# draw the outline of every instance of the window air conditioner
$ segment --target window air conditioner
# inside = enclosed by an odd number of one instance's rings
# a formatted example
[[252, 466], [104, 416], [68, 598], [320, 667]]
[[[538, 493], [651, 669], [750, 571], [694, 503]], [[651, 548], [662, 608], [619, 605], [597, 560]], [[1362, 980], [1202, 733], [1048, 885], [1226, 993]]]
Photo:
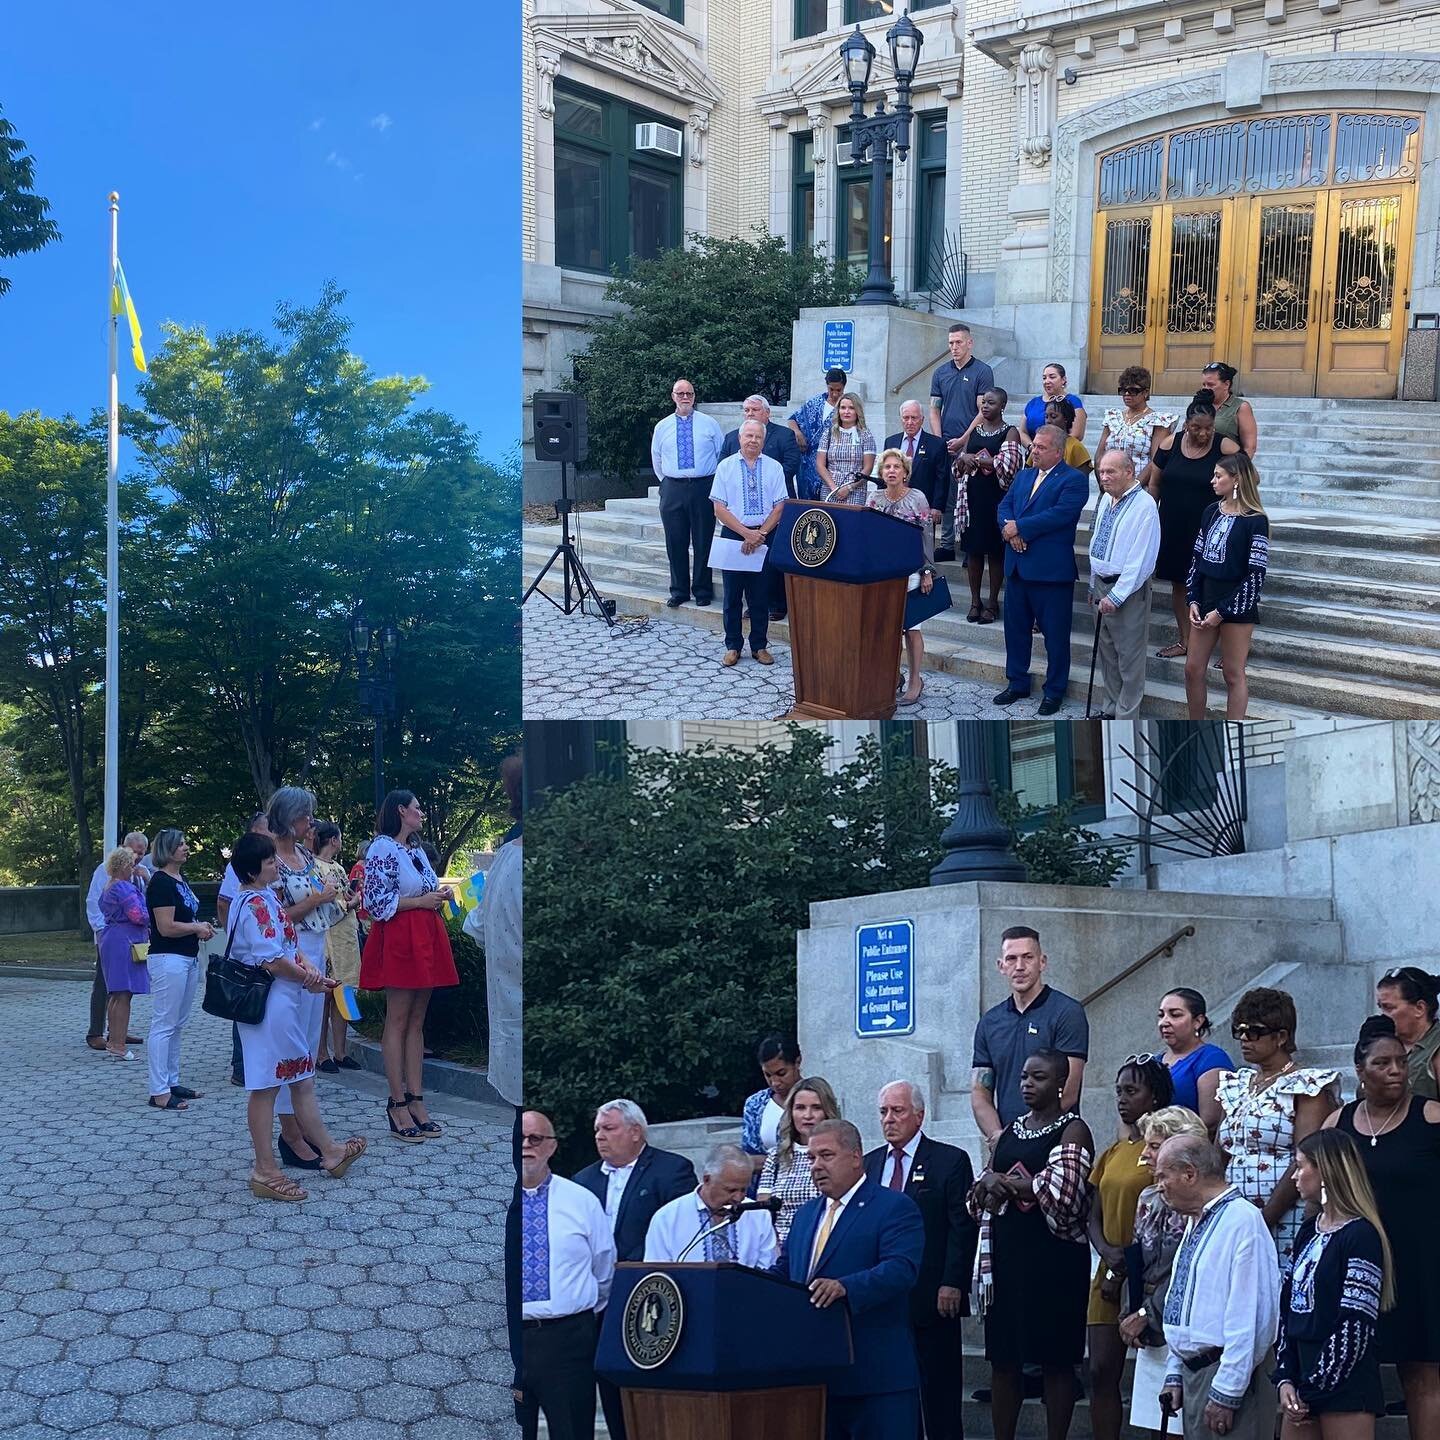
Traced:
[[836, 166], [848, 166], [853, 164], [852, 155], [852, 143], [848, 141], [837, 142], [836, 151]]
[[658, 123], [650, 122], [636, 125], [636, 150], [658, 153], [674, 158], [680, 158], [683, 152], [683, 135], [681, 129]]

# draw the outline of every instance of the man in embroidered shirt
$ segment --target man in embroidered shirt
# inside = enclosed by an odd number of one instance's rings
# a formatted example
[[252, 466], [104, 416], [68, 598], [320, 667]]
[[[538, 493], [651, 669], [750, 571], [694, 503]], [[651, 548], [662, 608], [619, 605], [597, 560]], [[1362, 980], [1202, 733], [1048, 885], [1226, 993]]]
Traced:
[[535, 1435], [541, 1411], [555, 1440], [593, 1440], [595, 1423], [594, 1355], [598, 1331], [597, 1313], [608, 1299], [616, 1258], [615, 1244], [605, 1212], [591, 1191], [549, 1171], [556, 1148], [555, 1129], [546, 1115], [531, 1110], [521, 1115], [521, 1242], [520, 1253], [523, 1348], [515, 1395], [518, 1420], [525, 1435]]
[[1096, 610], [1095, 622], [1099, 631], [1098, 650], [1104, 685], [1100, 719], [1138, 719], [1145, 683], [1151, 580], [1158, 556], [1160, 533], [1158, 507], [1152, 496], [1139, 484], [1130, 455], [1113, 446], [1105, 451], [1099, 466], [1099, 482], [1104, 495], [1098, 505], [1090, 542], [1090, 603]]
[[769, 567], [768, 548], [771, 535], [779, 523], [787, 494], [783, 466], [762, 451], [766, 431], [760, 420], [746, 420], [739, 429], [740, 452], [721, 461], [710, 492], [714, 514], [727, 539], [739, 541], [743, 555], [751, 555], [766, 546], [766, 559], [760, 570], [723, 569], [723, 616], [726, 652], [721, 663], [730, 668], [738, 663], [743, 649], [743, 606], [749, 609], [751, 652], [757, 662], [768, 666], [774, 661], [767, 647], [772, 585], [784, 579]]
[[1184, 1435], [1191, 1440], [1215, 1434], [1238, 1440], [1272, 1440], [1277, 1412], [1276, 1394], [1267, 1380], [1277, 1331], [1280, 1283], [1275, 1245], [1259, 1209], [1226, 1182], [1224, 1155], [1213, 1145], [1200, 1137], [1183, 1135], [1166, 1140], [1157, 1157], [1153, 1174], [1162, 1199], [1176, 1212], [1190, 1217], [1185, 1236], [1175, 1258], [1162, 1320], [1170, 1352], [1161, 1404], [1184, 1414]]
[[663, 418], [654, 429], [651, 446], [652, 469], [660, 483], [660, 513], [670, 570], [670, 595], [666, 605], [675, 609], [693, 595], [696, 605], [708, 605], [713, 598], [713, 582], [709, 566], [709, 550], [715, 522], [709, 496], [724, 437], [718, 421], [695, 410], [696, 392], [690, 380], [678, 379], [671, 390], [676, 412]]
[[[700, 1185], [694, 1191], [666, 1204], [653, 1217], [646, 1238], [644, 1259], [648, 1262], [676, 1261], [698, 1236], [725, 1220], [729, 1207], [746, 1200], [753, 1169], [750, 1159], [738, 1145], [723, 1143], [715, 1145], [707, 1156]], [[777, 1255], [773, 1222], [768, 1214], [758, 1210], [744, 1213], [734, 1223], [709, 1236], [688, 1253], [687, 1261], [734, 1262], [758, 1269], [770, 1269]]]

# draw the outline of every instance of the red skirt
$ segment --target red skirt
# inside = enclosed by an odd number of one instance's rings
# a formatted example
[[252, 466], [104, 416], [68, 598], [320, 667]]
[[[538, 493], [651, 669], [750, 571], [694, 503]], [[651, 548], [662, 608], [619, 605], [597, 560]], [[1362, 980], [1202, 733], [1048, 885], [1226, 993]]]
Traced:
[[455, 986], [459, 981], [446, 928], [436, 911], [409, 908], [389, 920], [373, 922], [361, 956], [360, 985], [361, 989], [425, 989]]

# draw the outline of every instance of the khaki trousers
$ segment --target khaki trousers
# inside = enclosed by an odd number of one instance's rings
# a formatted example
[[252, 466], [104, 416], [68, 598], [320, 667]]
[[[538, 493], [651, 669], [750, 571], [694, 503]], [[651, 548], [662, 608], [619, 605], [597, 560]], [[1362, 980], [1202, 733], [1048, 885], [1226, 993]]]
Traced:
[[[1095, 623], [1100, 626], [1098, 654], [1103, 683], [1103, 701], [1098, 707], [1098, 713], [1124, 720], [1138, 718], [1145, 688], [1149, 613], [1152, 581], [1147, 580], [1113, 615], [1102, 615], [1095, 609]], [[1096, 599], [1110, 595], [1116, 581], [1092, 574], [1090, 585]]]
[[[1253, 1373], [1239, 1409], [1235, 1412], [1233, 1425], [1223, 1440], [1273, 1440], [1278, 1409], [1277, 1392], [1267, 1379], [1274, 1366], [1274, 1351], [1268, 1353]], [[1204, 1422], [1204, 1413], [1219, 1365], [1217, 1361], [1197, 1372], [1183, 1370], [1183, 1408], [1185, 1440], [1215, 1440], [1214, 1434]]]

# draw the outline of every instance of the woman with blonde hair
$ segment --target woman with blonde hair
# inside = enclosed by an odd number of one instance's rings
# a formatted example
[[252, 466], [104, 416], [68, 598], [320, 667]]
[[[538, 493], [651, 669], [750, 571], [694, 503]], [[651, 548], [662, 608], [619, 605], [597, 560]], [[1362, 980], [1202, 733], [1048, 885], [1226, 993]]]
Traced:
[[873, 433], [867, 428], [862, 404], [858, 395], [846, 391], [837, 403], [831, 425], [822, 438], [816, 456], [816, 469], [820, 479], [821, 500], [864, 505], [878, 448]]
[[782, 1248], [799, 1207], [820, 1194], [811, 1177], [808, 1141], [816, 1126], [824, 1120], [842, 1118], [838, 1099], [827, 1081], [819, 1077], [802, 1078], [788, 1095], [779, 1124], [777, 1145], [767, 1155], [757, 1187], [759, 1196], [778, 1195], [783, 1203], [775, 1216], [777, 1242]]
[[1275, 1380], [1283, 1419], [1281, 1440], [1318, 1440], [1337, 1440], [1374, 1440], [1376, 1415], [1385, 1409], [1375, 1334], [1380, 1313], [1394, 1306], [1393, 1257], [1359, 1148], [1351, 1135], [1338, 1129], [1322, 1129], [1306, 1137], [1297, 1148], [1295, 1182], [1302, 1200], [1319, 1211], [1304, 1222], [1296, 1239], [1294, 1266], [1282, 1286]]
[[[922, 532], [923, 564], [911, 579], [910, 587], [928, 595], [934, 586], [934, 541], [930, 521], [930, 504], [922, 491], [909, 485], [910, 461], [897, 447], [883, 452], [879, 458], [879, 472], [884, 488], [871, 494], [866, 501], [867, 506], [917, 527]], [[909, 661], [909, 679], [899, 704], [906, 706], [918, 704], [923, 690], [923, 640], [918, 623], [903, 630], [904, 641]]]
[[1190, 627], [1185, 672], [1189, 719], [1205, 719], [1207, 696], [1207, 669], [1217, 642], [1227, 689], [1227, 720], [1244, 720], [1248, 707], [1248, 684], [1245, 671], [1268, 562], [1269, 522], [1260, 502], [1258, 473], [1248, 454], [1222, 455], [1213, 468], [1212, 489], [1217, 498], [1204, 512], [1195, 542], [1186, 583]]
[[[100, 965], [107, 993], [105, 1056], [119, 1061], [136, 1061], [136, 1056], [126, 1045], [133, 994], [149, 994], [150, 988], [146, 960], [150, 923], [144, 896], [135, 879], [136, 855], [124, 844], [108, 854], [104, 863], [107, 883], [97, 903], [105, 924], [98, 941]], [[185, 1108], [183, 1102], [176, 1101], [175, 1108]]]

